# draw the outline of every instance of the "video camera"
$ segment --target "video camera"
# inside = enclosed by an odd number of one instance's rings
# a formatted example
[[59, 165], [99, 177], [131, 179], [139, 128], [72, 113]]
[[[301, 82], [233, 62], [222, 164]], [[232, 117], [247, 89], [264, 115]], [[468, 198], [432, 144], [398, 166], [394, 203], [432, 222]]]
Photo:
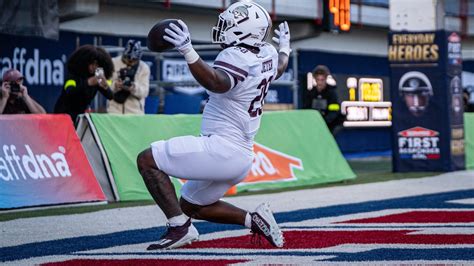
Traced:
[[119, 78], [123, 81], [123, 85], [127, 87], [129, 87], [131, 86], [133, 81], [134, 81], [136, 70], [135, 68], [128, 68], [126, 67], [119, 70]]

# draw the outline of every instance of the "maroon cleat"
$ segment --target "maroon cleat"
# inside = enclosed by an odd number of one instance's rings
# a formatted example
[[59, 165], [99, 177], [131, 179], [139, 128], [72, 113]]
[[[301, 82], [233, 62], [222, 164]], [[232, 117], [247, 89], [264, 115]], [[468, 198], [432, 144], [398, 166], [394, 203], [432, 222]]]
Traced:
[[255, 212], [251, 213], [252, 224], [251, 225], [251, 231], [254, 237], [258, 235], [258, 236], [262, 236], [266, 238], [270, 244], [271, 244], [275, 247], [279, 247], [279, 248], [283, 247], [284, 243], [284, 239], [283, 234], [278, 225], [268, 204], [269, 203], [263, 203], [256, 208]]
[[186, 223], [181, 226], [177, 226], [173, 227], [168, 225], [167, 231], [160, 238], [159, 242], [151, 245], [146, 249], [148, 250], [167, 249], [171, 249], [183, 246], [189, 244], [194, 241], [198, 240], [199, 234], [197, 230], [191, 222], [190, 218]]

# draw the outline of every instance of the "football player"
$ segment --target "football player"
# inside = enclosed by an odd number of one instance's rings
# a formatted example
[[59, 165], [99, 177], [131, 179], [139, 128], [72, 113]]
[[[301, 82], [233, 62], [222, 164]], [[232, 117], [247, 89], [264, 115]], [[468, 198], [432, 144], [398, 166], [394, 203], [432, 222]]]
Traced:
[[[194, 77], [208, 92], [209, 100], [203, 112], [200, 136], [182, 136], [152, 143], [150, 147], [139, 154], [137, 160], [138, 168], [151, 195], [168, 219], [168, 229], [158, 242], [149, 246], [148, 250], [174, 248], [185, 245], [198, 239], [198, 232], [191, 222], [191, 218], [205, 220], [218, 223], [237, 224], [249, 228], [253, 233], [264, 237], [275, 247], [282, 247], [284, 243], [283, 235], [267, 203], [262, 203], [252, 213], [220, 200], [228, 189], [242, 181], [247, 175], [251, 167], [253, 159], [253, 140], [259, 129], [263, 103], [270, 83], [280, 77], [287, 67], [290, 51], [290, 34], [287, 22], [281, 23], [275, 33], [274, 41], [278, 44], [279, 52], [265, 40], [271, 29], [272, 22], [267, 11], [258, 4], [251, 2], [238, 2], [231, 5], [219, 15], [217, 24], [212, 30], [212, 42], [221, 44], [224, 49], [218, 55], [212, 67], [203, 61], [193, 48], [188, 27], [183, 21], [179, 21], [180, 27], [171, 23], [163, 39], [170, 41], [184, 57]], [[181, 197], [179, 202], [169, 176], [188, 179], [181, 190]]]

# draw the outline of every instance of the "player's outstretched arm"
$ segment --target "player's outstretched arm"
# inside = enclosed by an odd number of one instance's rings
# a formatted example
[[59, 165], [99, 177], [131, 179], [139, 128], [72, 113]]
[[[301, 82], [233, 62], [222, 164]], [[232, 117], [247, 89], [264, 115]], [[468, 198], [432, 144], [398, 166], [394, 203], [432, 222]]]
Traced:
[[222, 71], [214, 69], [202, 60], [192, 46], [191, 41], [190, 34], [186, 24], [182, 21], [178, 19], [178, 23], [181, 25], [182, 29], [173, 23], [170, 24], [170, 28], [165, 29], [166, 34], [163, 38], [174, 45], [177, 50], [182, 54], [187, 62], [191, 72], [195, 79], [204, 87], [208, 90], [217, 93], [223, 93], [229, 90], [231, 86], [231, 81], [228, 75]]
[[276, 78], [277, 79], [284, 73], [288, 65], [289, 60], [289, 56], [291, 52], [290, 43], [290, 33], [288, 24], [286, 21], [279, 24], [279, 28], [274, 31], [276, 36], [271, 39], [279, 45], [279, 47], [278, 70]]

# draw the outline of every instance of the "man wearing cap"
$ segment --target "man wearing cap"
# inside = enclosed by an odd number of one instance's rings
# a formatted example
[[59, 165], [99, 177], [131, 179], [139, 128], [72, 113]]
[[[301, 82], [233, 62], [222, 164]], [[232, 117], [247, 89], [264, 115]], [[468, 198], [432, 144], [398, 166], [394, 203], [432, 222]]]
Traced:
[[140, 41], [133, 40], [129, 40], [126, 45], [123, 54], [112, 59], [113, 61], [115, 70], [113, 77], [113, 82], [112, 86], [114, 93], [114, 98], [108, 102], [107, 110], [109, 113], [122, 114], [144, 114], [145, 98], [148, 96], [149, 90], [150, 68], [146, 63], [140, 60], [142, 55], [142, 50]]
[[0, 96], [0, 114], [45, 114], [46, 112], [42, 106], [29, 96], [28, 92], [27, 87], [23, 85], [23, 76], [17, 69], [11, 69], [4, 72]]

